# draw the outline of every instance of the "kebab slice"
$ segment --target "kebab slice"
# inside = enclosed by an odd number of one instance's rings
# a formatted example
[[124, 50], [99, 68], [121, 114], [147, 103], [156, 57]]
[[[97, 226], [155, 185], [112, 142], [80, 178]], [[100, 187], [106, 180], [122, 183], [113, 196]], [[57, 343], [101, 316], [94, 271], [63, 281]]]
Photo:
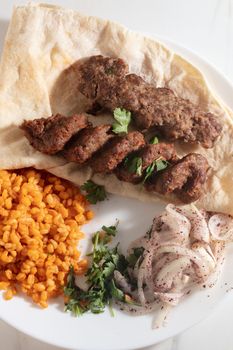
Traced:
[[148, 83], [139, 76], [135, 74], [128, 74], [128, 66], [122, 59], [118, 58], [105, 57], [98, 55], [86, 59], [77, 69], [77, 78], [79, 82], [79, 91], [96, 104], [111, 111], [118, 107], [125, 108], [131, 112], [136, 125], [140, 130], [157, 129], [169, 142], [173, 140], [181, 140], [185, 142], [201, 144], [205, 148], [212, 148], [215, 142], [222, 130], [222, 125], [214, 114], [203, 111], [188, 100], [176, 96], [172, 90], [167, 88], [157, 88], [153, 85]]
[[66, 145], [64, 150], [62, 153], [67, 160], [71, 162], [75, 162], [78, 164], [82, 164], [89, 160], [92, 156], [102, 148], [114, 135], [111, 131], [111, 125], [102, 125], [94, 127], [93, 126], [86, 128], [79, 133]]
[[[171, 164], [175, 162], [178, 158], [176, 151], [173, 144], [158, 143], [156, 144], [148, 144], [143, 147], [140, 151], [133, 154], [124, 161], [120, 165], [115, 172], [119, 180], [136, 184], [141, 182], [145, 179], [146, 175], [146, 169], [151, 166], [154, 162], [159, 161], [165, 161]], [[156, 167], [154, 165], [152, 170], [156, 171]]]
[[86, 114], [74, 115], [70, 117], [66, 117], [60, 114], [50, 116], [49, 118], [42, 118], [31, 120], [26, 121], [26, 120], [22, 123], [21, 128], [24, 132], [32, 147], [41, 152], [47, 154], [55, 154], [62, 150], [67, 142], [79, 131], [87, 127], [89, 124]]

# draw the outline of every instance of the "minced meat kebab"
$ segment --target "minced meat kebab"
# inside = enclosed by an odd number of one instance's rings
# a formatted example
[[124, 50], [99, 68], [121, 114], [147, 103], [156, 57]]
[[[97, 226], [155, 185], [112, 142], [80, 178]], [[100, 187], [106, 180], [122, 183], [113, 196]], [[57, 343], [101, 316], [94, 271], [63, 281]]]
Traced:
[[79, 65], [72, 66], [77, 72], [77, 81], [79, 81], [79, 91], [88, 98], [92, 100], [94, 105], [94, 111], [99, 106], [111, 111], [119, 107], [124, 108], [131, 112], [136, 126], [141, 130], [155, 129], [160, 132], [163, 137], [170, 141], [179, 139], [185, 142], [201, 144], [204, 148], [211, 148], [222, 130], [222, 126], [213, 114], [204, 112], [188, 100], [176, 96], [172, 90], [168, 88], [157, 88], [143, 80], [141, 77], [135, 74], [129, 74], [129, 68], [126, 62], [119, 58], [104, 57], [99, 55], [97, 56], [92, 56]]
[[[177, 155], [173, 145], [162, 142], [154, 144], [147, 143], [143, 134], [138, 131], [133, 131], [129, 132], [123, 136], [117, 136], [112, 132], [111, 125], [104, 125], [93, 127], [85, 114], [75, 115], [67, 117], [58, 114], [47, 118], [42, 118], [24, 122], [21, 127], [24, 131], [31, 145], [37, 150], [46, 154], [61, 154], [69, 161], [76, 162], [80, 167], [84, 164], [90, 166], [94, 173], [99, 173], [106, 174], [113, 173], [121, 180], [133, 183], [137, 183], [142, 182], [147, 190], [152, 192], [156, 192], [166, 195], [172, 193], [178, 196], [181, 201], [186, 202], [191, 202], [196, 200], [203, 194], [209, 166], [207, 160], [201, 154], [193, 153], [186, 156], [180, 159]], [[159, 161], [161, 166], [157, 166]]]

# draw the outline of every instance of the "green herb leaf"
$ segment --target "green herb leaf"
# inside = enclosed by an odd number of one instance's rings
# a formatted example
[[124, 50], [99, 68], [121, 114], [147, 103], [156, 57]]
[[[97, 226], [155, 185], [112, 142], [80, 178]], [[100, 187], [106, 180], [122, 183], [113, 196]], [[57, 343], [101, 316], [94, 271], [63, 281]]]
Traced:
[[158, 137], [155, 136], [151, 138], [149, 142], [151, 144], [158, 144], [159, 142], [159, 141]]
[[89, 305], [90, 311], [95, 314], [103, 313], [105, 308], [106, 302], [104, 299], [104, 294], [102, 293], [99, 294], [101, 295], [97, 295], [97, 297], [92, 300]]
[[[127, 269], [130, 265], [125, 256], [119, 253], [117, 244], [113, 249], [108, 246], [109, 239], [116, 234], [117, 223], [115, 226], [103, 226], [102, 231], [98, 231], [94, 234], [92, 239], [93, 245], [93, 249], [90, 255], [92, 258], [92, 263], [86, 274], [87, 280], [89, 286], [87, 290], [81, 290], [75, 283], [75, 276], [73, 267], [71, 265], [67, 278], [67, 283], [64, 289], [64, 294], [68, 297], [68, 301], [65, 305], [65, 310], [72, 312], [74, 316], [79, 316], [88, 311], [97, 314], [102, 313], [107, 305], [109, 306], [111, 315], [114, 315], [111, 305], [111, 300], [116, 299], [129, 304], [136, 304], [136, 301], [129, 295], [124, 293], [116, 284], [114, 280], [114, 271], [119, 270], [128, 280], [129, 278], [132, 287], [136, 288], [136, 282], [130, 279], [130, 276]], [[144, 247], [136, 247], [133, 251], [135, 262], [143, 257]]]
[[111, 261], [110, 261], [106, 263], [103, 270], [103, 275], [105, 278], [109, 278], [107, 277], [111, 276], [114, 271], [116, 267], [116, 265]]
[[114, 311], [112, 307], [112, 302], [110, 299], [108, 302], [108, 305], [111, 317], [114, 317], [115, 316]]
[[75, 286], [75, 278], [74, 269], [72, 265], [71, 264], [69, 272], [67, 276], [67, 283], [65, 288], [64, 289], [64, 294], [68, 296], [71, 295]]
[[110, 291], [111, 296], [116, 299], [122, 301], [124, 301], [124, 294], [120, 289], [116, 287], [114, 280], [112, 279], [109, 285]]
[[133, 249], [134, 255], [139, 258], [143, 253], [145, 249], [143, 248], [145, 247], [137, 247]]
[[85, 191], [87, 193], [86, 196], [87, 200], [92, 204], [96, 204], [99, 201], [104, 201], [107, 197], [107, 195], [104, 186], [101, 186], [94, 183], [93, 181], [89, 180], [88, 181], [84, 183], [81, 187], [81, 189]]
[[144, 250], [144, 248], [142, 247], [138, 247], [133, 249], [133, 253], [130, 254], [127, 259], [130, 267], [134, 267], [139, 258], [142, 257]]
[[125, 269], [125, 262], [118, 250], [118, 246], [109, 249], [108, 244], [110, 240], [116, 233], [118, 223], [114, 226], [103, 226], [102, 231], [98, 231], [94, 234], [92, 239], [93, 245], [93, 249], [91, 254], [88, 255], [92, 257], [92, 263], [86, 274], [87, 280], [89, 286], [87, 291], [84, 291], [75, 285], [75, 279], [73, 267], [71, 267], [67, 278], [67, 283], [64, 289], [64, 293], [69, 299], [65, 307], [65, 311], [70, 311], [77, 316], [89, 311], [96, 314], [103, 312], [106, 305], [109, 305], [111, 299], [114, 298], [111, 292], [120, 294], [121, 291], [112, 285], [114, 271], [117, 269]]
[[75, 276], [73, 266], [70, 266], [70, 268], [69, 272], [67, 276], [67, 283], [65, 287], [64, 288], [64, 295], [68, 297], [69, 297], [69, 301], [65, 304], [65, 311], [70, 311], [75, 316], [79, 316], [83, 314], [86, 310], [85, 306], [80, 303], [78, 298], [77, 297], [79, 291], [82, 291], [76, 286], [75, 281]]
[[119, 221], [117, 221], [116, 225], [107, 227], [108, 226], [103, 225], [105, 226], [102, 226], [102, 230], [108, 234], [110, 236], [115, 236], [117, 231], [117, 228]]
[[129, 255], [127, 259], [129, 264], [129, 266], [133, 268], [135, 265], [138, 259], [133, 253]]
[[165, 160], [158, 160], [156, 161], [156, 165], [157, 171], [159, 171], [164, 170], [168, 165], [169, 163]]
[[129, 265], [127, 260], [125, 256], [123, 254], [119, 254], [119, 258], [117, 264], [117, 270], [121, 272], [123, 274], [124, 274], [128, 266]]
[[156, 164], [156, 160], [154, 161], [147, 167], [145, 173], [146, 171], [146, 174], [144, 178], [143, 183], [145, 183], [148, 178], [153, 174]]
[[145, 183], [148, 178], [152, 175], [155, 169], [155, 166], [157, 172], [165, 169], [169, 164], [166, 160], [160, 159], [156, 159], [158, 160], [154, 160], [146, 169], [146, 176], [144, 178], [143, 183]]
[[139, 176], [143, 175], [142, 174], [142, 158], [140, 157], [135, 157], [129, 160], [128, 161], [126, 165], [130, 173], [134, 173], [138, 175]]
[[113, 125], [112, 129], [114, 133], [118, 134], [119, 133], [127, 133], [128, 131], [128, 125], [130, 124], [131, 118], [131, 112], [124, 109], [118, 108], [116, 108], [113, 113], [114, 117], [114, 118], [116, 121]]
[[84, 308], [80, 305], [79, 301], [75, 300], [76, 299], [71, 299], [65, 306], [65, 312], [69, 311], [75, 316], [81, 316], [86, 311], [85, 308]]

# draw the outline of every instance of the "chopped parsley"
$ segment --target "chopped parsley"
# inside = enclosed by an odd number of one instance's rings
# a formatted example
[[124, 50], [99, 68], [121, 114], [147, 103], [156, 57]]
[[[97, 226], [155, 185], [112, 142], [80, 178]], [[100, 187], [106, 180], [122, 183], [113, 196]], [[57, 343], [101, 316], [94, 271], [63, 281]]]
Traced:
[[[137, 157], [129, 158], [127, 157], [124, 162], [124, 166], [128, 169], [129, 172], [133, 174], [137, 174], [138, 176], [142, 176], [143, 172], [142, 165], [143, 162], [141, 157]], [[155, 160], [145, 169], [145, 176], [143, 180], [143, 184], [153, 173], [155, 169], [157, 172], [162, 170], [166, 168], [169, 164], [167, 161], [160, 158], [159, 158]]]
[[116, 287], [116, 285], [114, 281], [114, 279], [112, 279], [109, 285], [110, 291], [111, 296], [116, 299], [122, 301], [124, 301], [125, 297], [125, 293], [124, 295], [123, 291]]
[[92, 204], [96, 204], [99, 201], [104, 201], [107, 197], [107, 195], [104, 186], [101, 186], [94, 183], [93, 181], [89, 180], [88, 179], [81, 187], [81, 189], [85, 191], [87, 200]]
[[156, 160], [154, 161], [147, 167], [145, 171], [146, 173], [145, 177], [144, 178], [143, 183], [145, 183], [148, 178], [153, 174], [156, 164]]
[[124, 109], [118, 108], [116, 108], [113, 113], [114, 117], [114, 118], [116, 121], [115, 123], [114, 121], [112, 128], [113, 132], [117, 134], [122, 133], [127, 133], [128, 131], [128, 125], [130, 124], [131, 120], [131, 112]]
[[111, 236], [115, 236], [117, 232], [117, 227], [119, 223], [119, 222], [118, 220], [115, 226], [110, 226], [108, 227], [104, 225], [103, 227], [102, 225], [102, 229], [107, 235]]
[[159, 141], [158, 137], [155, 136], [151, 138], [149, 142], [151, 144], [158, 144], [159, 142]]
[[141, 177], [142, 173], [142, 158], [140, 157], [134, 157], [130, 159], [128, 157], [125, 161], [124, 164], [127, 168], [129, 172], [133, 174], [134, 173]]
[[139, 258], [143, 258], [142, 257], [144, 250], [144, 248], [142, 247], [138, 247], [133, 249], [133, 253], [132, 253], [127, 257], [127, 261], [128, 261], [130, 267], [134, 267]]
[[163, 170], [167, 167], [169, 163], [165, 160], [161, 159], [156, 159], [158, 160], [154, 160], [146, 169], [145, 172], [146, 174], [144, 178], [143, 183], [145, 183], [148, 178], [152, 175], [155, 169], [155, 167], [157, 172]]
[[156, 167], [157, 171], [160, 171], [165, 169], [168, 165], [169, 164], [168, 161], [160, 159], [161, 160], [157, 160], [156, 163]]
[[98, 231], [94, 234], [92, 239], [93, 245], [93, 249], [91, 254], [88, 255], [92, 257], [92, 263], [86, 274], [88, 289], [84, 291], [78, 287], [75, 283], [74, 269], [71, 266], [67, 279], [67, 283], [64, 289], [64, 293], [68, 300], [65, 305], [65, 311], [71, 311], [76, 316], [82, 315], [84, 313], [89, 311], [96, 314], [101, 313], [104, 311], [106, 305], [109, 305], [112, 314], [111, 304], [111, 300], [115, 299], [127, 302], [127, 297], [116, 285], [113, 278], [114, 271], [117, 270], [123, 272], [127, 269], [128, 263], [124, 256], [119, 253], [118, 249], [118, 245], [113, 248], [109, 248], [108, 244], [116, 233], [117, 229], [117, 224], [114, 226], [103, 226], [102, 231]]

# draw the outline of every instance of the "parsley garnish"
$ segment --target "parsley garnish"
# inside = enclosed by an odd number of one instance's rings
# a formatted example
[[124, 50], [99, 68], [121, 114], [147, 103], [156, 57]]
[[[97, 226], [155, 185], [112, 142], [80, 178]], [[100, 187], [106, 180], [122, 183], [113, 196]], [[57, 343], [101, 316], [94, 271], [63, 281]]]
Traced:
[[112, 279], [109, 285], [110, 289], [111, 296], [116, 299], [122, 301], [124, 301], [124, 297], [125, 297], [124, 293], [120, 289], [116, 287], [114, 280]]
[[87, 200], [92, 204], [96, 204], [99, 201], [104, 201], [107, 197], [106, 192], [104, 186], [101, 186], [94, 183], [93, 181], [89, 180], [88, 181], [84, 183], [81, 187], [82, 190], [86, 191], [87, 194], [86, 195]]
[[155, 136], [151, 138], [149, 142], [151, 144], [158, 144], [159, 142], [159, 141], [158, 137]]
[[156, 166], [158, 172], [159, 171], [163, 170], [167, 167], [169, 163], [165, 160], [159, 159], [161, 160], [157, 160], [156, 162]]
[[145, 177], [144, 178], [143, 183], [145, 183], [147, 179], [151, 176], [154, 171], [156, 164], [156, 160], [154, 161], [147, 167], [145, 171], [146, 173]]
[[128, 131], [128, 125], [130, 124], [131, 118], [131, 112], [124, 109], [118, 108], [116, 108], [113, 113], [114, 117], [114, 118], [116, 121], [115, 123], [114, 121], [112, 128], [113, 132], [117, 134], [120, 133], [127, 133]]
[[126, 270], [128, 263], [123, 255], [120, 254], [118, 250], [118, 246], [109, 249], [108, 244], [111, 240], [112, 236], [115, 236], [117, 229], [117, 225], [114, 226], [103, 226], [102, 231], [98, 231], [94, 234], [92, 239], [93, 245], [93, 250], [91, 254], [88, 255], [92, 257], [92, 263], [86, 274], [88, 286], [89, 284], [88, 290], [84, 291], [75, 285], [74, 269], [71, 266], [67, 279], [67, 284], [64, 289], [64, 293], [68, 298], [65, 308], [66, 311], [71, 311], [74, 315], [78, 316], [88, 311], [95, 313], [102, 313], [106, 305], [111, 305], [111, 299], [116, 299], [121, 300], [126, 302], [126, 296], [115, 284], [113, 277], [114, 271], [118, 270], [122, 272]]
[[129, 159], [125, 160], [124, 164], [128, 169], [130, 173], [134, 173], [141, 177], [142, 173], [142, 158], [140, 157], [136, 157]]
[[128, 256], [127, 260], [129, 264], [129, 266], [133, 268], [138, 260], [138, 259], [142, 257], [144, 250], [144, 248], [142, 247], [138, 247], [133, 249], [133, 253], [132, 253]]
[[111, 236], [115, 236], [117, 232], [117, 227], [119, 223], [119, 222], [118, 220], [115, 226], [110, 226], [108, 227], [104, 225], [103, 227], [102, 225], [102, 229], [107, 235]]
[[167, 167], [169, 163], [165, 160], [161, 159], [156, 159], [158, 160], [154, 160], [145, 170], [146, 174], [144, 178], [143, 183], [145, 183], [148, 178], [152, 175], [156, 167], [157, 172], [162, 170], [166, 168]]

